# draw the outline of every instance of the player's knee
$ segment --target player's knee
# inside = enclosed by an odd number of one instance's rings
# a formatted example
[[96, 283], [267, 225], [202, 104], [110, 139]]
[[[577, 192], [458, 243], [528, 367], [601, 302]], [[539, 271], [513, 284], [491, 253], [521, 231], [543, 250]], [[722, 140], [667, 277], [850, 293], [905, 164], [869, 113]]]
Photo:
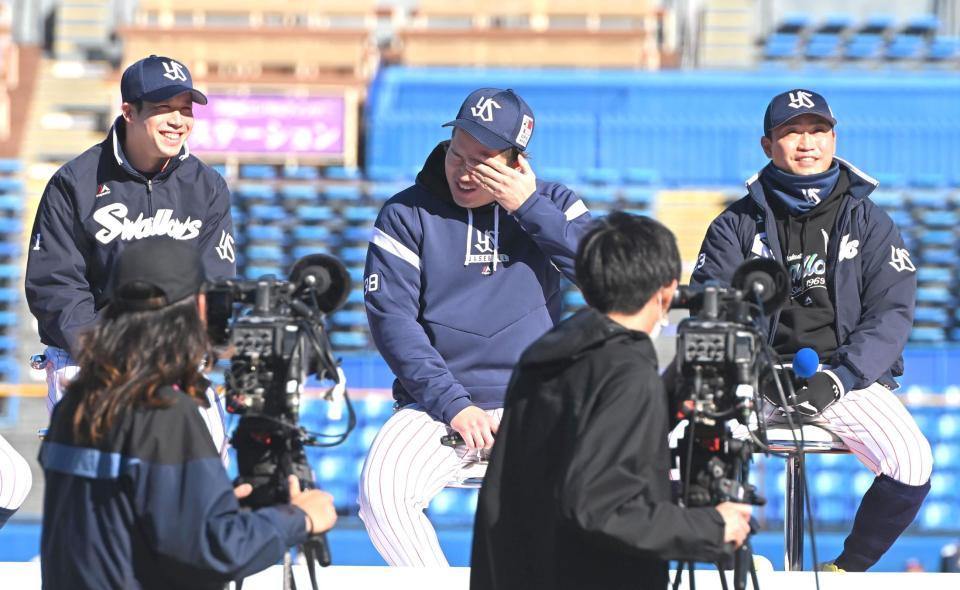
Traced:
[[920, 472], [917, 483], [913, 483], [912, 485], [922, 485], [930, 480], [932, 473], [934, 460], [931, 446], [928, 440], [924, 436], [922, 443], [920, 453], [921, 458], [920, 463]]

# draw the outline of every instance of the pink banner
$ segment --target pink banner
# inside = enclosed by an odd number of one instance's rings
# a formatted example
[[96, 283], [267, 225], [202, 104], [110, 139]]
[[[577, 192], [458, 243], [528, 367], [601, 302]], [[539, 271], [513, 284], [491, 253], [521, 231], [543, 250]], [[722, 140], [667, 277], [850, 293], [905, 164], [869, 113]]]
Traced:
[[254, 154], [268, 154], [287, 153], [301, 155], [342, 158], [344, 154], [345, 101], [342, 96], [297, 98], [276, 96], [254, 96], [246, 97], [209, 95], [209, 105], [195, 105], [195, 125], [189, 141], [190, 149], [197, 152], [232, 152]]

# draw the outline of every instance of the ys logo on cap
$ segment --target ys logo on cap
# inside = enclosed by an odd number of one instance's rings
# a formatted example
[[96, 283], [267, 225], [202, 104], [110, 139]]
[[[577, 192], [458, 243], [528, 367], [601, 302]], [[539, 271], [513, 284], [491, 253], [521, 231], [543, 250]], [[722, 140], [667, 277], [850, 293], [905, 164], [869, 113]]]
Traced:
[[795, 109], [804, 108], [813, 108], [815, 105], [812, 99], [812, 95], [802, 90], [795, 93], [789, 93], [790, 101], [788, 106]]
[[493, 120], [493, 108], [500, 109], [501, 107], [498, 103], [491, 98], [486, 98], [481, 96], [475, 107], [471, 107], [471, 114], [483, 121], [490, 122]]
[[178, 80], [186, 82], [187, 78], [182, 65], [174, 61], [162, 62], [161, 63], [165, 71], [164, 77], [174, 81]]

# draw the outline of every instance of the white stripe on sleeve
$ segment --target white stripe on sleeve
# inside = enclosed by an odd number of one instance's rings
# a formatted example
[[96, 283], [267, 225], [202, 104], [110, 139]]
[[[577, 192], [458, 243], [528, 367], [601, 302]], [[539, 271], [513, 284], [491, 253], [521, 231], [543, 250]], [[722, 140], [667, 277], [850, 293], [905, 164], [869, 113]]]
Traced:
[[575, 219], [580, 216], [588, 212], [588, 208], [582, 200], [578, 200], [570, 206], [564, 213], [567, 220], [569, 221]]
[[378, 228], [374, 228], [371, 243], [389, 253], [402, 259], [418, 269], [420, 268], [420, 259], [418, 255], [394, 238]]

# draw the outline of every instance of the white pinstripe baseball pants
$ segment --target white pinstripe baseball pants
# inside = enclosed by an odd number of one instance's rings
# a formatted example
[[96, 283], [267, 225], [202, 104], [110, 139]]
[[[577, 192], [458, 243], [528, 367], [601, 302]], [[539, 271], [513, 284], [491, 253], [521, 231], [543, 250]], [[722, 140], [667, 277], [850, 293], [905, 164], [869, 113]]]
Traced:
[[[50, 346], [46, 350], [47, 364], [46, 369], [48, 390], [47, 403], [48, 414], [52, 413], [54, 405], [63, 397], [66, 384], [75, 377], [79, 369], [68, 352], [62, 349]], [[210, 404], [208, 408], [198, 408], [201, 416], [208, 429], [223, 464], [227, 467], [229, 460], [228, 451], [229, 445], [225, 430], [225, 416], [221, 400], [212, 387], [208, 387], [205, 393]]]
[[933, 466], [933, 458], [930, 444], [907, 409], [894, 393], [879, 383], [874, 383], [866, 388], [849, 392], [836, 402], [829, 406], [811, 422], [823, 427], [841, 438], [855, 456], [869, 469], [878, 476], [882, 474], [907, 485], [918, 486], [925, 484], [930, 478]]
[[32, 475], [28, 463], [8, 442], [4, 437], [0, 435], [0, 509], [14, 510], [20, 507], [32, 486]]
[[[435, 530], [424, 512], [430, 501], [449, 483], [455, 480], [460, 469], [476, 459], [476, 453], [463, 446], [452, 448], [440, 445], [440, 438], [452, 432], [445, 423], [435, 420], [415, 404], [404, 407], [391, 416], [375, 437], [363, 467], [359, 490], [359, 514], [375, 547], [388, 564], [393, 566], [446, 567], [448, 563], [440, 547]], [[502, 408], [486, 411], [498, 424], [502, 416]]]

